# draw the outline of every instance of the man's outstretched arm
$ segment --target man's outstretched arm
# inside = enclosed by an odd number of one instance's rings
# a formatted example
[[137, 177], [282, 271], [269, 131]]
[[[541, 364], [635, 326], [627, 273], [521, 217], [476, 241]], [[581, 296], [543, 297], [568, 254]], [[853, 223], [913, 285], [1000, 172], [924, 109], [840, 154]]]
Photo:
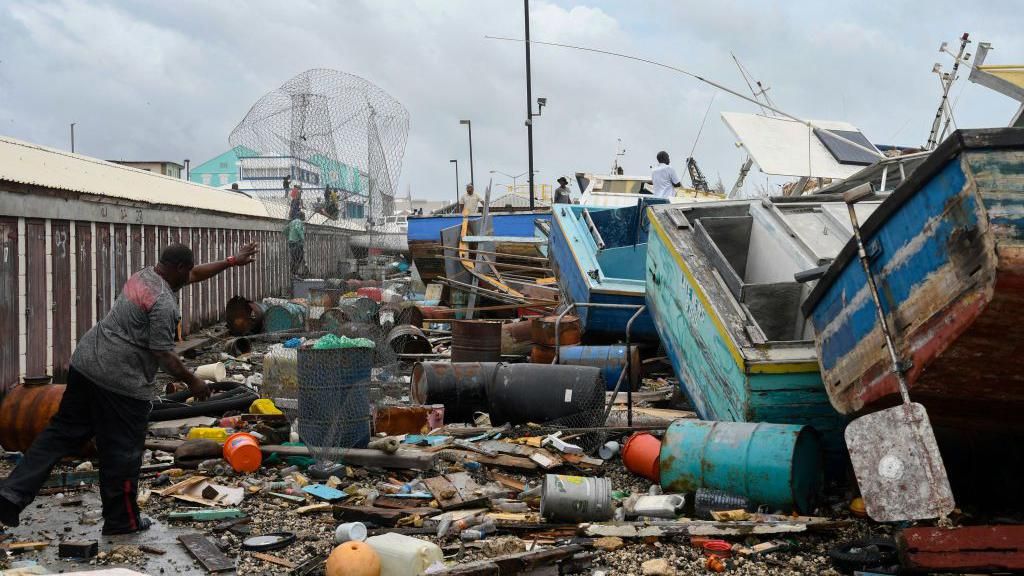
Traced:
[[233, 266], [243, 266], [252, 263], [258, 251], [258, 245], [255, 243], [250, 243], [243, 246], [238, 254], [225, 260], [196, 265], [191, 271], [189, 279], [189, 283], [197, 283], [208, 279]]

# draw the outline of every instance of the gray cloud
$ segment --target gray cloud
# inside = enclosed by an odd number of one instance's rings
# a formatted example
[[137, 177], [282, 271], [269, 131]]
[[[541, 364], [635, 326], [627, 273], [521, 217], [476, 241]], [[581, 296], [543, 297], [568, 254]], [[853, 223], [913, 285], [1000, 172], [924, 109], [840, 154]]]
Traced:
[[[68, 122], [77, 122], [76, 141], [80, 152], [106, 158], [203, 160], [226, 149], [228, 133], [258, 98], [306, 68], [328, 67], [363, 76], [397, 97], [409, 110], [412, 122], [400, 190], [410, 184], [415, 197], [448, 198], [455, 194], [450, 158], [458, 158], [464, 182], [469, 172], [464, 117], [472, 119], [477, 184], [486, 183], [491, 169], [512, 173], [526, 172], [525, 94], [522, 44], [483, 39], [486, 34], [522, 37], [522, 3], [509, 0], [314, 2], [46, 2], [11, 0], [0, 17], [0, 133], [47, 145], [67, 147]], [[728, 52], [769, 85], [775, 103], [799, 117], [850, 120], [879, 143], [922, 144], [939, 98], [938, 80], [929, 72], [934, 61], [951, 64], [936, 48], [965, 31], [996, 46], [991, 61], [1009, 63], [1024, 60], [1024, 42], [1015, 30], [1020, 8], [1013, 2], [987, 3], [984, 10], [961, 3], [845, 2], [544, 2], [533, 0], [532, 37], [631, 53], [683, 67], [737, 88], [745, 87]], [[547, 97], [549, 104], [535, 124], [535, 157], [541, 183], [578, 170], [607, 171], [618, 137], [626, 144], [626, 171], [646, 174], [657, 149], [669, 149], [679, 165], [689, 152], [714, 90], [684, 76], [635, 62], [537, 45], [533, 50], [534, 95]], [[743, 158], [717, 114], [724, 110], [754, 111], [756, 107], [719, 93], [695, 153], [710, 180], [721, 177], [729, 186]], [[1011, 100], [963, 81], [953, 90], [959, 126], [1003, 126], [1017, 107]]]

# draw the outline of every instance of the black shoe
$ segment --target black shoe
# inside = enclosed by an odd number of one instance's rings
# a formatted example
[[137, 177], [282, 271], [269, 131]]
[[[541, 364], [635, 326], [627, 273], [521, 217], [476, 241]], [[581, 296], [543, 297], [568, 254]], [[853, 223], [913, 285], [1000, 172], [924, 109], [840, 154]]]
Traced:
[[102, 535], [107, 536], [131, 534], [141, 532], [149, 529], [152, 524], [152, 520], [147, 517], [140, 517], [139, 523], [137, 529], [126, 528], [107, 528], [106, 525], [102, 531]]
[[20, 523], [19, 518], [20, 510], [12, 503], [5, 498], [0, 497], [0, 524], [10, 527], [18, 527]]

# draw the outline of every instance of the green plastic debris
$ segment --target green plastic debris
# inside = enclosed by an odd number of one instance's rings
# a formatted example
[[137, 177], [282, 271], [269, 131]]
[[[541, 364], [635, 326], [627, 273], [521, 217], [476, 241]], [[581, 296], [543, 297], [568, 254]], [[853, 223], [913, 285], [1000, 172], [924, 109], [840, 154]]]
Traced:
[[332, 334], [328, 334], [318, 339], [312, 348], [318, 350], [352, 348], [375, 348], [375, 344], [372, 340], [365, 338], [350, 338], [343, 336], [339, 336]]

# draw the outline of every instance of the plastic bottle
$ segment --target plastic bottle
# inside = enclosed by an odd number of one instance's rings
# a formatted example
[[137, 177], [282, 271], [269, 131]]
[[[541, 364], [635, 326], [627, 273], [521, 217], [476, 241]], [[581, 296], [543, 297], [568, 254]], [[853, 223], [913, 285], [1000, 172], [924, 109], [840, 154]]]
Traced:
[[749, 510], [751, 506], [750, 500], [745, 497], [731, 494], [723, 491], [701, 488], [696, 491], [694, 502], [695, 515], [700, 518], [711, 519], [711, 511], [735, 510], [740, 509]]
[[506, 499], [496, 499], [492, 501], [492, 507], [504, 512], [512, 513], [529, 512], [529, 506], [524, 502]]
[[208, 472], [216, 474], [216, 469], [225, 463], [222, 459], [209, 459], [203, 461], [198, 464], [197, 468], [199, 471]]
[[445, 514], [438, 523], [438, 527], [436, 535], [439, 538], [444, 537], [449, 531], [451, 527], [452, 522], [452, 518], [450, 514]]

